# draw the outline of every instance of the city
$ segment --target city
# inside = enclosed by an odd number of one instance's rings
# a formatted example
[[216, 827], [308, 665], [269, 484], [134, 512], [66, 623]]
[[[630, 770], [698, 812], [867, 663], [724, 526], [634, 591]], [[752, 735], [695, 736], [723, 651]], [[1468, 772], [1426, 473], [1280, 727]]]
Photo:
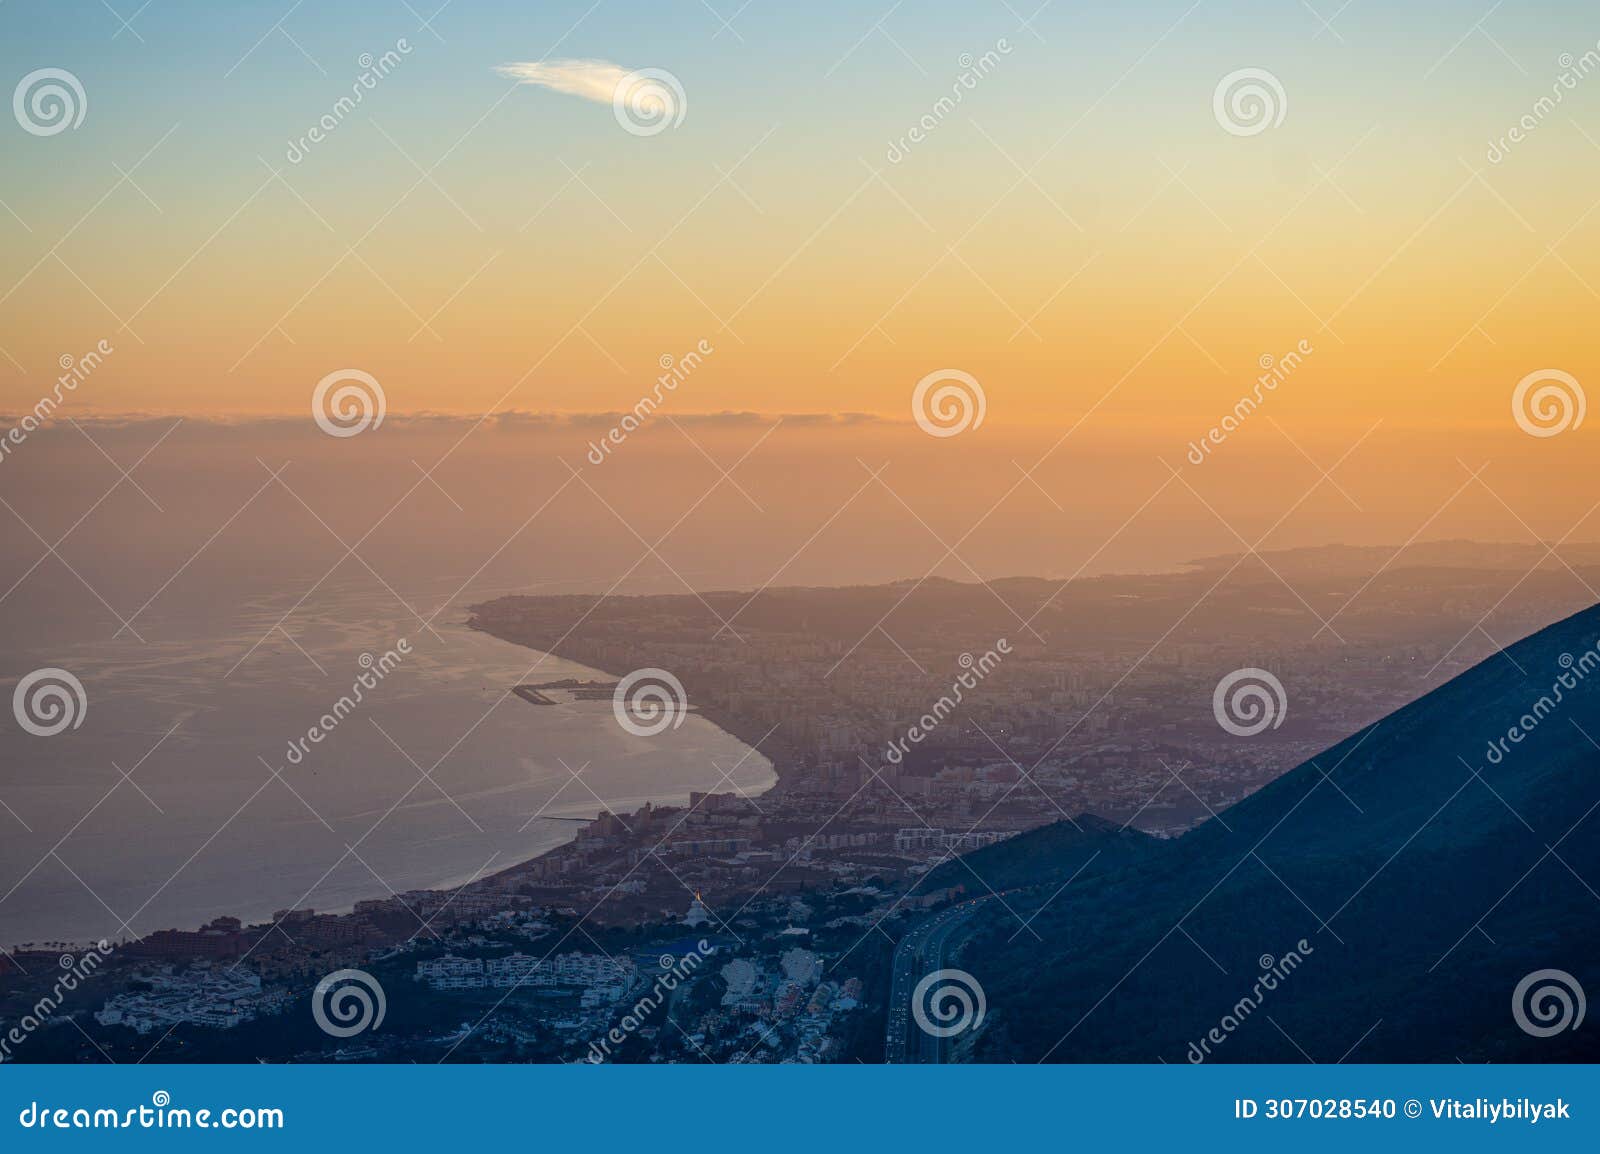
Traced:
[[[1508, 570], [1400, 570], [1339, 618], [1341, 638], [1293, 647], [1279, 622], [1299, 603], [1272, 577], [1229, 590], [1253, 612], [1202, 619], [1130, 677], [1116, 677], [1124, 653], [1096, 637], [1070, 636], [1066, 644], [1010, 643], [954, 714], [922, 718], [924, 741], [893, 744], [940, 693], [938, 667], [963, 668], [948, 649], [966, 633], [974, 650], [1022, 604], [998, 606], [1000, 588], [940, 583], [915, 600], [903, 590], [773, 591], [741, 616], [742, 643], [684, 627], [685, 605], [665, 614], [659, 599], [615, 600], [562, 642], [563, 654], [602, 667], [661, 665], [683, 679], [691, 705], [773, 759], [779, 783], [757, 797], [730, 791], [693, 793], [682, 806], [646, 804], [630, 814], [603, 810], [562, 846], [461, 887], [370, 898], [343, 915], [284, 909], [258, 925], [223, 916], [196, 930], [166, 929], [120, 945], [92, 984], [106, 993], [75, 1030], [46, 1032], [64, 1052], [199, 1058], [248, 1051], [265, 1061], [319, 1053], [345, 1060], [391, 1060], [431, 1051], [458, 1060], [883, 1060], [884, 1014], [889, 1014], [889, 1060], [904, 1060], [908, 956], [938, 970], [943, 954], [917, 944], [951, 912], [1007, 900], [973, 864], [1025, 831], [1045, 827], [1131, 845], [1174, 837], [1470, 663], [1473, 618], [1504, 594]], [[1247, 658], [1281, 671], [1301, 716], [1257, 742], [1239, 742], [1218, 726], [1205, 697], [1217, 671]], [[291, 1011], [321, 975], [359, 967], [389, 990], [386, 1028], [343, 1046], [306, 1033]], [[475, 626], [532, 645], [571, 616], [568, 598], [513, 598], [477, 608]], [[846, 632], [841, 598], [864, 620], [905, 598], [907, 625], [894, 620], [894, 644], [851, 646], [807, 627], [813, 613]], [[1097, 614], [1102, 632], [1117, 631], [1093, 584], [1066, 591], [1034, 582], [1039, 625], [1068, 632], [1058, 614]], [[27, 1006], [38, 966], [65, 944], [20, 947], [7, 964], [5, 1006]], [[618, 686], [596, 681], [509, 687], [521, 709], [572, 696], [608, 700]], [[1204, 572], [1139, 580], [1142, 599], [1180, 606]], [[1276, 554], [1270, 559], [1314, 597], [1347, 576]], [[1444, 573], [1458, 593], [1416, 605], [1411, 591]], [[1531, 614], [1557, 579], [1548, 573], [1524, 584]], [[1373, 672], [1358, 682], [1316, 668], [1352, 660]]]

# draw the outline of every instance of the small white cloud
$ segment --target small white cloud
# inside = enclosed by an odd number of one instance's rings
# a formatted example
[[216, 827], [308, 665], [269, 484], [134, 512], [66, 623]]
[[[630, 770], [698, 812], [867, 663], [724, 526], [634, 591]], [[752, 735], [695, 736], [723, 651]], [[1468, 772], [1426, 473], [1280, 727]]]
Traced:
[[535, 85], [595, 102], [611, 104], [618, 123], [634, 136], [652, 136], [682, 123], [686, 110], [686, 98], [682, 84], [674, 74], [659, 68], [628, 70], [609, 61], [584, 59], [566, 59], [503, 64], [496, 67], [498, 73], [519, 83]]
[[601, 103], [611, 104], [619, 86], [630, 74], [629, 70], [609, 61], [588, 59], [560, 59], [522, 63], [515, 62], [496, 66], [496, 72], [520, 83], [531, 84]]

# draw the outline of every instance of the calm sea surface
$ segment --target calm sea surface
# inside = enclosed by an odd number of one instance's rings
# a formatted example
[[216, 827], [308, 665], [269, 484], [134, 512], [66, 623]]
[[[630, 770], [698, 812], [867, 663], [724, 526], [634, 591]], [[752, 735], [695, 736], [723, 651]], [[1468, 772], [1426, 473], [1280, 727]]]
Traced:
[[[384, 601], [367, 588], [319, 591], [275, 627], [293, 601], [276, 599], [198, 611], [167, 608], [138, 620], [145, 641], [108, 637], [102, 621], [79, 640], [63, 643], [60, 619], [0, 657], [0, 894], [0, 944], [108, 938], [173, 926], [190, 928], [222, 913], [258, 920], [293, 904], [338, 912], [360, 899], [462, 882], [559, 845], [606, 805], [625, 813], [646, 801], [681, 802], [691, 790], [738, 788], [759, 793], [775, 780], [768, 760], [698, 716], [654, 738], [631, 736], [616, 723], [608, 700], [535, 706], [505, 692], [516, 683], [615, 676], [472, 632], [454, 608], [427, 630], [393, 598]], [[79, 727], [46, 738], [25, 733], [9, 709], [17, 679], [42, 666], [69, 669], [82, 683], [88, 704]], [[350, 692], [367, 659], [395, 649], [403, 637], [412, 650], [295, 765], [288, 749]]]

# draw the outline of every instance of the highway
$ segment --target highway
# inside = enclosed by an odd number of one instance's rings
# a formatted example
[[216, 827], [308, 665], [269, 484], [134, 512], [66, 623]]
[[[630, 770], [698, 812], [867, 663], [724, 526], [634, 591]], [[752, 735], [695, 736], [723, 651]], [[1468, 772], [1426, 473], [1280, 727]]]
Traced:
[[985, 897], [966, 900], [942, 911], [909, 931], [895, 949], [886, 1030], [885, 1062], [892, 1064], [920, 1063], [937, 1064], [947, 1061], [951, 1039], [934, 1037], [918, 1026], [913, 1013], [913, 996], [917, 983], [930, 974], [947, 967], [947, 954], [957, 931], [965, 925], [981, 904], [994, 899]]

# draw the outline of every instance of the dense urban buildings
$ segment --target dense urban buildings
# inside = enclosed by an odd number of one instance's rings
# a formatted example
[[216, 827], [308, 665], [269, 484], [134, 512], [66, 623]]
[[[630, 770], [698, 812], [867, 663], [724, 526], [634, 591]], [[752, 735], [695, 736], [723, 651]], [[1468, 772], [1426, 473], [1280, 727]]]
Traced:
[[[114, 1056], [400, 1059], [430, 1054], [434, 1059], [808, 1061], [880, 1058], [896, 946], [935, 912], [1007, 899], [983, 874], [984, 854], [1047, 824], [1095, 837], [1171, 838], [1494, 651], [1474, 627], [1491, 604], [1534, 625], [1559, 595], [1554, 574], [1456, 566], [1441, 546], [1426, 569], [1396, 568], [1361, 586], [1342, 552], [1280, 556], [1211, 597], [1228, 562], [1208, 562], [1185, 574], [1064, 585], [1035, 581], [766, 592], [759, 595], [615, 599], [510, 598], [477, 607], [476, 627], [610, 671], [658, 666], [682, 680], [690, 705], [772, 759], [779, 783], [758, 797], [725, 790], [692, 793], [683, 804], [598, 812], [566, 845], [458, 888], [375, 896], [340, 914], [291, 908], [255, 925], [222, 916], [197, 929], [168, 928], [127, 943], [32, 1043], [40, 1057], [97, 1049]], [[346, 1041], [310, 1029], [297, 1007], [322, 976], [352, 968], [372, 974], [389, 995], [386, 1028]], [[1286, 688], [1284, 723], [1246, 741], [1219, 724], [1211, 703], [1218, 678], [1243, 665], [1271, 670]], [[5, 960], [3, 1016], [26, 1014], [60, 948], [24, 947]], [[565, 696], [610, 699], [614, 681], [524, 685], [504, 708], [543, 708]], [[938, 705], [960, 685], [958, 708]]]

